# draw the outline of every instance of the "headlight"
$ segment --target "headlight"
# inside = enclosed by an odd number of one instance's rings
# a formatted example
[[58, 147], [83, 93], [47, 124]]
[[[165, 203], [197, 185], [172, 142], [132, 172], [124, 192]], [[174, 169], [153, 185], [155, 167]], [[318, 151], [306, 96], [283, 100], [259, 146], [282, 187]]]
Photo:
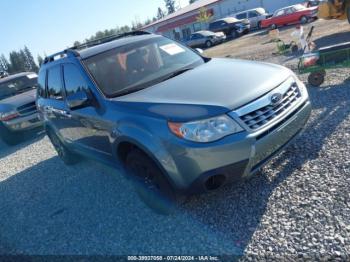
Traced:
[[6, 112], [4, 113], [0, 113], [0, 120], [3, 121], [7, 121], [15, 118], [19, 116], [19, 113], [17, 111], [13, 110], [13, 111]]
[[236, 123], [233, 119], [226, 115], [220, 116], [208, 119], [197, 121], [185, 123], [177, 123], [169, 122], [168, 125], [171, 131], [177, 136], [184, 139], [191, 141], [203, 143], [216, 141], [228, 135], [236, 133], [243, 131], [243, 128]]

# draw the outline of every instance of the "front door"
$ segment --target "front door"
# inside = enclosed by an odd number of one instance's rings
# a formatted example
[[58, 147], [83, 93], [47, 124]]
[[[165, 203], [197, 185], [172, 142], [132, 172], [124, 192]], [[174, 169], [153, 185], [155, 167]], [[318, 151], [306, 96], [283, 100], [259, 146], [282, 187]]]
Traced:
[[[112, 153], [109, 137], [112, 127], [109, 126], [107, 122], [103, 121], [102, 113], [99, 110], [97, 105], [89, 105], [81, 108], [69, 109], [69, 121], [67, 121], [64, 129], [62, 132], [65, 138], [78, 146], [88, 150], [88, 151], [106, 155], [111, 155]], [[90, 95], [91, 95], [89, 80], [82, 74], [82, 70], [76, 65], [71, 63], [63, 64], [64, 84], [67, 98], [77, 92], [85, 92]]]

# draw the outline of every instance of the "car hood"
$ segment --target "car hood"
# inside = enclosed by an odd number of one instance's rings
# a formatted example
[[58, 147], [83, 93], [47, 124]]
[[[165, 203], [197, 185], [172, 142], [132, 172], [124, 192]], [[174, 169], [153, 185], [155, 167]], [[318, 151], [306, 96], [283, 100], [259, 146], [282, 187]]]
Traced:
[[22, 105], [35, 101], [36, 97], [36, 89], [32, 89], [32, 90], [13, 96], [2, 100], [0, 100], [0, 110], [1, 112], [14, 109]]
[[218, 58], [219, 59], [212, 59], [208, 62], [192, 70], [187, 71], [180, 75], [155, 85], [134, 93], [112, 99], [113, 101], [164, 104], [212, 106], [223, 107], [229, 110], [235, 109], [244, 105], [258, 98], [284, 82], [292, 73], [290, 70], [284, 67], [272, 64], [260, 62], [255, 62], [243, 60]]

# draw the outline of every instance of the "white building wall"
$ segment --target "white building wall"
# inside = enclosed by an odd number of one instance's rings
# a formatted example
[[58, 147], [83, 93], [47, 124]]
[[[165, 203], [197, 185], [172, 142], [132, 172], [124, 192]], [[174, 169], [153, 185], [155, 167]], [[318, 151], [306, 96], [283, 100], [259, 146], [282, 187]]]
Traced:
[[[263, 7], [267, 11], [271, 13], [280, 8], [291, 5], [299, 3], [304, 2], [303, 0], [223, 0], [206, 7], [208, 10], [213, 9], [214, 13], [213, 20], [225, 17], [238, 12], [259, 7]], [[146, 29], [151, 32], [156, 32], [159, 27], [166, 24], [194, 15], [198, 14], [199, 10], [197, 10], [185, 14], [175, 18], [157, 24], [149, 27]], [[177, 29], [181, 30], [185, 28], [189, 28], [194, 33], [193, 22], [192, 24], [184, 25]], [[173, 32], [164, 32], [163, 34], [169, 37], [173, 37]], [[202, 25], [202, 29], [205, 29], [206, 25]], [[180, 33], [180, 34], [182, 38], [182, 33]]]

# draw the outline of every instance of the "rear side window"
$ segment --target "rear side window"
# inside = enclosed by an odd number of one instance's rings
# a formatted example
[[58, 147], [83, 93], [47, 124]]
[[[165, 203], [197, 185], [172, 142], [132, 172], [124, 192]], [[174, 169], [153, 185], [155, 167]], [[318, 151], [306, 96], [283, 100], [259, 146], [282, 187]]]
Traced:
[[45, 98], [46, 96], [46, 92], [45, 88], [46, 84], [46, 70], [42, 70], [44, 71], [40, 71], [38, 79], [38, 83], [37, 92], [38, 96], [41, 97]]
[[259, 14], [258, 13], [254, 11], [250, 11], [249, 14], [249, 18], [253, 18], [258, 16]]
[[247, 17], [246, 18], [246, 13], [240, 13], [242, 14], [238, 14], [237, 13], [236, 18], [241, 20], [242, 19], [246, 19]]
[[218, 21], [211, 23], [209, 26], [210, 30], [211, 29], [219, 28], [223, 22], [224, 21]]
[[88, 91], [88, 84], [87, 82], [81, 73], [78, 67], [73, 64], [65, 64], [64, 67], [64, 80], [66, 92], [67, 97], [76, 93], [83, 90]]
[[56, 66], [48, 70], [48, 78], [47, 82], [48, 90], [48, 94], [49, 98], [59, 100], [63, 100], [62, 91], [61, 71], [61, 70], [60, 66]]

